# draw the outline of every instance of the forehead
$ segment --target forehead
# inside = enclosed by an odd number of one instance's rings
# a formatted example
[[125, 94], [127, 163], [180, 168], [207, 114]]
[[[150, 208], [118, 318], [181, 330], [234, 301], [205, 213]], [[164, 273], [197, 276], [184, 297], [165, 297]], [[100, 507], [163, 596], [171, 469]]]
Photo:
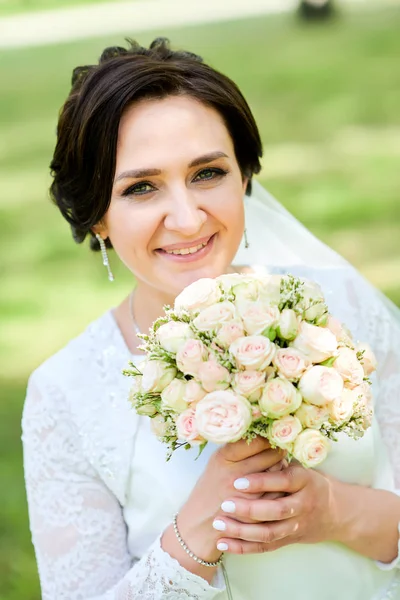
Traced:
[[188, 96], [171, 96], [160, 100], [151, 99], [143, 100], [129, 107], [122, 116], [119, 128], [117, 154], [117, 166], [130, 165], [134, 162], [140, 160], [140, 166], [150, 165], [155, 167], [160, 166], [157, 161], [167, 162], [174, 159], [185, 158], [187, 163], [191, 159], [211, 151], [220, 150], [230, 155], [233, 153], [233, 144], [229, 133], [221, 115], [213, 108], [202, 103], [195, 99]]

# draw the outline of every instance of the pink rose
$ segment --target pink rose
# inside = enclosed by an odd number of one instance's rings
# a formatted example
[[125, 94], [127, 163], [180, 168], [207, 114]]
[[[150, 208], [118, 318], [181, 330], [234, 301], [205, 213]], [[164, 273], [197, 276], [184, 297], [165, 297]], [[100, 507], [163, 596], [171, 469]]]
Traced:
[[377, 368], [377, 360], [371, 348], [368, 344], [364, 343], [357, 344], [356, 350], [358, 353], [362, 353], [362, 357], [360, 361], [362, 365], [365, 376], [369, 377]]
[[232, 321], [232, 322], [223, 324], [218, 333], [216, 338], [216, 342], [225, 348], [229, 348], [232, 343], [239, 338], [244, 336], [244, 330], [243, 326], [241, 322]]
[[278, 370], [280, 375], [291, 381], [298, 380], [306, 370], [310, 363], [306, 357], [299, 351], [293, 348], [282, 348], [277, 351], [273, 360], [274, 365]]
[[320, 363], [333, 356], [334, 356], [337, 350], [337, 341], [335, 336], [329, 329], [312, 325], [303, 321], [300, 325], [299, 330], [299, 334], [296, 338], [290, 345], [301, 352], [313, 363]]
[[193, 324], [198, 331], [211, 333], [218, 332], [222, 325], [233, 321], [236, 317], [236, 308], [231, 302], [225, 301], [227, 302], [219, 302], [202, 310], [196, 318], [194, 319]]
[[218, 283], [216, 280], [209, 278], [204, 278], [196, 281], [185, 288], [175, 299], [174, 309], [178, 315], [186, 311], [193, 315], [205, 308], [219, 302], [222, 296], [222, 292]]
[[265, 373], [261, 371], [254, 371], [248, 370], [236, 373], [234, 377], [233, 387], [236, 393], [245, 397], [252, 401], [258, 400], [260, 398], [262, 389], [265, 383]]
[[188, 442], [193, 446], [201, 444], [205, 441], [200, 435], [198, 431], [196, 422], [195, 409], [189, 408], [180, 414], [176, 421], [177, 436], [180, 441]]
[[215, 391], [204, 397], [196, 406], [196, 415], [197, 427], [200, 434], [205, 439], [214, 443], [219, 444], [238, 441], [247, 431], [252, 421], [252, 413], [250, 403], [243, 397], [237, 395], [230, 391]]
[[229, 387], [231, 378], [228, 370], [213, 360], [208, 360], [200, 365], [197, 376], [200, 381], [203, 388], [208, 392], [212, 392], [218, 390], [223, 390]]
[[327, 323], [327, 328], [334, 334], [340, 344], [341, 343], [348, 345], [353, 346], [353, 342], [350, 333], [339, 320], [329, 315]]
[[176, 356], [177, 367], [186, 375], [197, 376], [198, 370], [202, 363], [208, 359], [208, 353], [204, 344], [199, 340], [188, 339], [185, 343], [179, 350]]
[[277, 307], [276, 307], [255, 303], [250, 305], [243, 311], [239, 313], [243, 321], [244, 327], [248, 335], [260, 335], [264, 331], [277, 326], [279, 319], [280, 313]]
[[293, 384], [284, 378], [278, 377], [267, 382], [264, 388], [262, 396], [259, 402], [260, 408], [264, 416], [272, 418], [279, 418], [287, 415], [297, 410], [302, 402], [301, 395]]
[[276, 346], [267, 338], [263, 336], [250, 336], [239, 338], [232, 343], [229, 349], [230, 354], [234, 357], [238, 366], [248, 370], [263, 370], [270, 365], [275, 354]]
[[299, 419], [295, 416], [289, 415], [276, 420], [269, 426], [268, 433], [268, 438], [272, 445], [278, 446], [279, 448], [291, 450], [292, 445], [302, 430], [302, 425]]
[[183, 397], [186, 403], [192, 405], [196, 403], [202, 399], [207, 393], [198, 382], [193, 379], [187, 382], [185, 388], [184, 395]]
[[346, 347], [341, 347], [338, 351], [338, 355], [333, 365], [334, 369], [338, 372], [349, 387], [356, 387], [362, 383], [364, 376], [364, 369], [358, 359], [355, 351]]
[[330, 447], [329, 440], [319, 431], [315, 429], [305, 429], [298, 436], [294, 444], [293, 451], [293, 455], [304, 467], [309, 468], [315, 467], [324, 461], [328, 454]]
[[307, 428], [312, 428], [319, 429], [323, 424], [329, 420], [329, 410], [328, 406], [317, 406], [303, 402], [295, 414], [299, 419], [303, 426]]
[[263, 416], [260, 409], [258, 404], [251, 404], [252, 418], [253, 421], [255, 421], [259, 419]]
[[339, 426], [349, 421], [357, 409], [358, 399], [357, 393], [352, 389], [344, 388], [341, 395], [337, 398], [329, 405], [330, 419], [334, 425]]
[[318, 365], [312, 367], [304, 374], [300, 380], [298, 388], [303, 398], [309, 403], [318, 406], [323, 406], [341, 395], [344, 385], [343, 380], [337, 371], [331, 368]]

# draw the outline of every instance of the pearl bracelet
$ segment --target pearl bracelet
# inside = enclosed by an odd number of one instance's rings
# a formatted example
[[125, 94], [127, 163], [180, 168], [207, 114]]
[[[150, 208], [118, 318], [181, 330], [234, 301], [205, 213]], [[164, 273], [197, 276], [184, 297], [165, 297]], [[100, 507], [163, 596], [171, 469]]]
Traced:
[[193, 560], [197, 562], [203, 566], [210, 567], [214, 568], [222, 565], [223, 559], [223, 554], [216, 562], [209, 562], [202, 559], [196, 556], [188, 547], [182, 538], [179, 532], [177, 524], [177, 514], [175, 514], [173, 518], [173, 525], [174, 531], [179, 543], [185, 551]]

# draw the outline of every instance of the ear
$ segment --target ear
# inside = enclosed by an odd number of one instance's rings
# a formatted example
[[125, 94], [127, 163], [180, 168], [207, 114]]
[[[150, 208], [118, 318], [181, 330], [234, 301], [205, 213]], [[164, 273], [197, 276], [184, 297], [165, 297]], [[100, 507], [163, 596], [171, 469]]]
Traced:
[[249, 178], [247, 177], [243, 177], [243, 195], [245, 195], [247, 187], [249, 180]]
[[101, 221], [98, 223], [93, 227], [92, 226], [92, 231], [95, 235], [99, 234], [103, 239], [103, 240], [107, 239], [108, 235], [108, 232], [105, 224]]

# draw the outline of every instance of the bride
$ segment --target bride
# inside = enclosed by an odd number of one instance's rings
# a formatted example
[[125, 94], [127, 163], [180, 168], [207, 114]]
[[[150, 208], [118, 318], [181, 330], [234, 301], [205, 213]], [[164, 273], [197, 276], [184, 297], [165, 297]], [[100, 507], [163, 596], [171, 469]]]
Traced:
[[[23, 418], [24, 463], [31, 528], [44, 600], [186, 600], [228, 599], [241, 600], [380, 600], [400, 597], [400, 581], [397, 557], [400, 500], [395, 491], [400, 482], [400, 334], [398, 310], [337, 255], [317, 240], [251, 179], [260, 170], [261, 144], [258, 130], [246, 101], [234, 83], [190, 53], [171, 51], [163, 38], [146, 49], [138, 46], [105, 49], [98, 65], [76, 68], [73, 77], [73, 87], [59, 118], [57, 143], [52, 163], [52, 196], [79, 244], [89, 236], [92, 250], [100, 250], [111, 281], [113, 277], [107, 251], [111, 246], [138, 281], [134, 293], [94, 322], [78, 337], [38, 368], [30, 377]], [[243, 265], [262, 272], [290, 272], [320, 281], [332, 313], [345, 322], [357, 338], [368, 340], [379, 358], [378, 378], [374, 382], [377, 420], [360, 441], [340, 438], [319, 470], [284, 464], [284, 454], [259, 438], [249, 445], [242, 441], [219, 448], [208, 446], [197, 462], [192, 451], [178, 452], [166, 464], [165, 449], [151, 432], [150, 419], [137, 416], [128, 402], [130, 381], [120, 373], [130, 359], [141, 361], [138, 333], [147, 329], [185, 286], [202, 277], [215, 277]]]

